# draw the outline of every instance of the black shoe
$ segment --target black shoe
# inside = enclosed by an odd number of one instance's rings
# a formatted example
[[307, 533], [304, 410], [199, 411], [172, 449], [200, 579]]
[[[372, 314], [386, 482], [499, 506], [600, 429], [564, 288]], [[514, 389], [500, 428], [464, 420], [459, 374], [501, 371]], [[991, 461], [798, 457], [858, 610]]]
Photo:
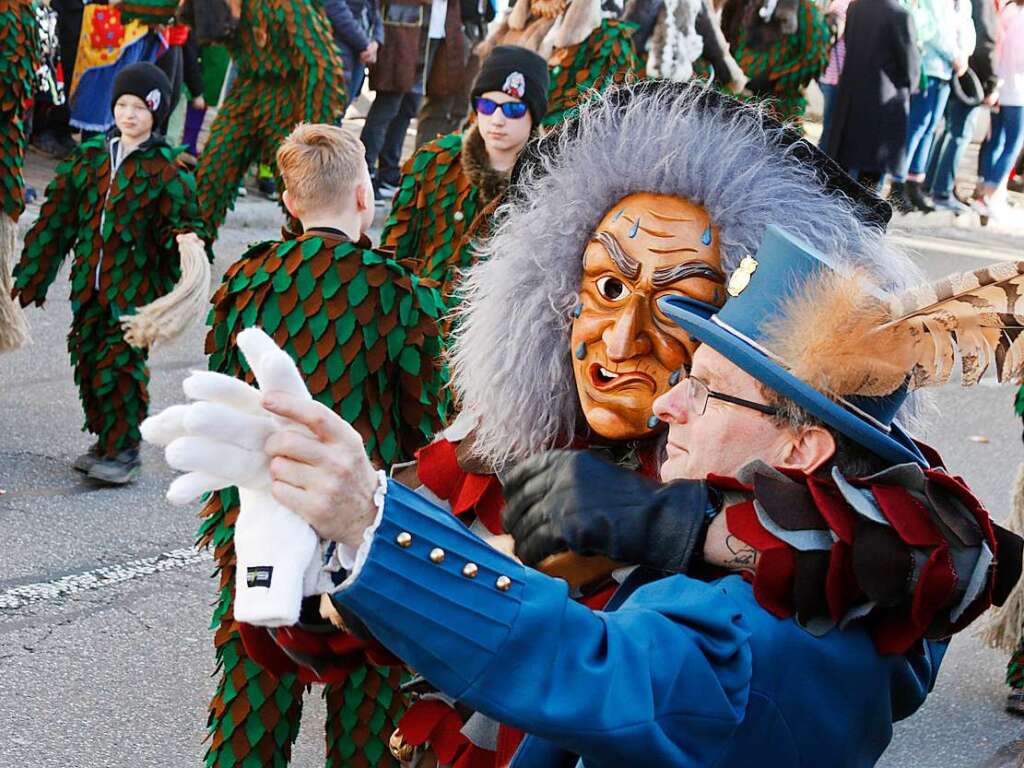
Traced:
[[908, 197], [904, 182], [892, 181], [887, 199], [897, 213], [906, 214], [911, 212], [916, 209], [913, 203]]
[[92, 468], [100, 459], [99, 443], [95, 442], [86, 452], [75, 459], [72, 465], [73, 469], [79, 472], [88, 474]]
[[1007, 696], [1005, 710], [1009, 713], [1020, 716], [1024, 716], [1024, 691], [1020, 690], [1015, 690]]
[[907, 181], [905, 185], [905, 194], [915, 209], [925, 213], [933, 212], [935, 208], [928, 199], [923, 190], [920, 182], [912, 181]]
[[90, 479], [103, 484], [112, 485], [122, 485], [134, 482], [141, 470], [141, 463], [138, 448], [131, 448], [121, 451], [115, 458], [99, 458], [87, 474]]

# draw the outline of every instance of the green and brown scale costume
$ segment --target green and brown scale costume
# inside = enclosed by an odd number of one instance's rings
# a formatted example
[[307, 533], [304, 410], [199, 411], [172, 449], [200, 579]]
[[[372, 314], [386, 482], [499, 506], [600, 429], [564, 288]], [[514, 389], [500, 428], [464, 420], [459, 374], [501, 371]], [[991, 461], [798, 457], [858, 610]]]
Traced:
[[[369, 248], [368, 240], [355, 244], [343, 236], [312, 231], [295, 240], [257, 245], [228, 269], [214, 297], [206, 346], [211, 370], [254, 380], [234, 342], [239, 330], [258, 325], [295, 359], [314, 398], [335, 410], [359, 431], [371, 459], [382, 469], [411, 458], [439, 428], [446, 405], [441, 377], [433, 362], [440, 352], [437, 323], [440, 312], [440, 296], [384, 253]], [[233, 488], [214, 494], [203, 509], [198, 544], [213, 547], [219, 573], [220, 593], [213, 619], [220, 682], [210, 706], [208, 766], [286, 766], [300, 723], [304, 684], [293, 675], [275, 677], [248, 658], [232, 613], [235, 566], [233, 532], [239, 509], [237, 491]], [[396, 690], [402, 671], [361, 664], [340, 684], [323, 686], [327, 709], [327, 767], [393, 765], [387, 742], [404, 707]]]
[[22, 173], [24, 154], [28, 139], [25, 124], [25, 104], [33, 97], [35, 77], [40, 61], [40, 44], [38, 26], [31, 0], [0, 0], [0, 212], [16, 222], [24, 208], [24, 185]]
[[196, 206], [193, 178], [176, 162], [179, 152], [154, 136], [126, 156], [112, 176], [111, 147], [113, 140], [100, 135], [84, 143], [57, 168], [36, 222], [26, 236], [22, 256], [14, 271], [14, 293], [23, 306], [33, 303], [42, 307], [48, 290], [67, 254], [73, 253], [70, 281], [73, 318], [68, 347], [85, 415], [84, 429], [96, 435], [101, 457], [111, 457], [140, 443], [139, 425], [148, 411], [148, 351], [127, 344], [118, 319], [168, 293], [180, 277], [180, 258], [175, 235], [187, 232], [205, 234]]
[[637, 55], [631, 39], [635, 25], [617, 20], [605, 20], [582, 42], [577, 45], [555, 50], [548, 60], [551, 78], [549, 87], [548, 110], [542, 122], [544, 127], [552, 127], [575, 115], [576, 108], [592, 92], [603, 92], [613, 85], [625, 82], [631, 77], [642, 77], [644, 66]]
[[[299, 122], [330, 123], [342, 115], [346, 103], [342, 62], [335, 46], [329, 25], [315, 0], [246, 0], [242, 5], [238, 30], [224, 43], [238, 69], [237, 76], [210, 129], [210, 137], [199, 159], [196, 171], [199, 204], [211, 232], [215, 234], [236, 199], [238, 188], [248, 168], [256, 162], [273, 166], [276, 149]], [[121, 5], [122, 17], [152, 23], [165, 23], [178, 7], [178, 0], [127, 0]], [[278, 189], [283, 188], [278, 174]]]
[[31, 0], [0, 0], [0, 295], [0, 352], [20, 347], [28, 339], [28, 327], [22, 310], [10, 299], [11, 273], [16, 256], [16, 223], [25, 207], [23, 171], [24, 154], [28, 139], [25, 122], [26, 105], [32, 97], [41, 53], [38, 25]]
[[[832, 39], [832, 33], [823, 13], [813, 0], [799, 0], [797, 13], [798, 27], [795, 33], [783, 36], [777, 42], [761, 47], [752, 38], [751, 30], [743, 23], [730, 23], [729, 13], [741, 13], [746, 0], [733, 1], [723, 11], [722, 28], [726, 33], [733, 56], [752, 84], [768, 79], [770, 86], [769, 93], [776, 116], [782, 121], [800, 121], [805, 113], [807, 102], [804, 89], [814, 80], [820, 77], [827, 66]], [[766, 98], [764, 93], [757, 95], [757, 101]]]

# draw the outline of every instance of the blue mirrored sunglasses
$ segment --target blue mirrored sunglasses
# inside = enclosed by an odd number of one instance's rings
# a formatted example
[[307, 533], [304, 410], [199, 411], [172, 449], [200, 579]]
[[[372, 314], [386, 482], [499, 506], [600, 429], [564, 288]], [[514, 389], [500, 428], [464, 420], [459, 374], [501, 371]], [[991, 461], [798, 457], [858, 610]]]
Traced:
[[520, 101], [513, 101], [500, 104], [490, 99], [482, 97], [478, 97], [475, 101], [475, 108], [478, 113], [488, 116], [492, 115], [499, 106], [505, 117], [511, 119], [520, 119], [528, 112], [528, 105]]

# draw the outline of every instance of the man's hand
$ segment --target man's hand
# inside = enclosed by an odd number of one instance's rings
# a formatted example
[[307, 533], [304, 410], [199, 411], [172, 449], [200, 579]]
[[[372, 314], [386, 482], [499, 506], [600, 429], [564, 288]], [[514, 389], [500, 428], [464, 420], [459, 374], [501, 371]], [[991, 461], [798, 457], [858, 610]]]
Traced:
[[515, 538], [515, 553], [526, 565], [535, 566], [552, 554], [568, 551], [586, 555], [601, 554], [625, 563], [645, 565], [668, 572], [685, 572], [705, 529], [709, 490], [704, 482], [684, 480], [662, 485], [586, 451], [552, 451], [528, 459], [512, 470], [505, 482], [506, 505], [503, 514], [504, 527]]
[[999, 101], [999, 89], [994, 90], [986, 96], [983, 102], [985, 106], [994, 107]]
[[375, 41], [371, 41], [370, 45], [364, 50], [359, 53], [359, 61], [363, 64], [368, 65], [376, 63], [379, 44]]
[[190, 101], [190, 105], [195, 109], [201, 111], [207, 109], [207, 104], [203, 95], [201, 94], [196, 96]]
[[952, 62], [952, 67], [957, 77], [959, 77], [965, 74], [968, 68], [968, 62], [967, 58], [957, 55]]
[[378, 484], [376, 472], [366, 455], [362, 439], [353, 427], [330, 409], [318, 402], [299, 398], [283, 392], [268, 392], [263, 399], [263, 407], [280, 418], [305, 428], [310, 434], [290, 430], [276, 431], [265, 441], [264, 450], [270, 457], [271, 492], [276, 500], [301, 516], [324, 538], [356, 548], [361, 544], [364, 530], [373, 523], [376, 513], [373, 497]]

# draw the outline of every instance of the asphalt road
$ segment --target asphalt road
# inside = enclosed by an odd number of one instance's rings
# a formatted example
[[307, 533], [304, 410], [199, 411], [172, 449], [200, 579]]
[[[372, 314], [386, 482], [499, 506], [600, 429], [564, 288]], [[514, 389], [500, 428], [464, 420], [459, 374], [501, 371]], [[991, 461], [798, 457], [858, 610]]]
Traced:
[[[0, 647], [0, 765], [39, 768], [195, 766], [202, 762], [207, 702], [214, 688], [212, 636], [208, 628], [214, 592], [211, 561], [189, 551], [197, 525], [196, 508], [172, 508], [162, 497], [171, 475], [154, 449], [143, 448], [144, 474], [136, 485], [116, 490], [94, 489], [69, 468], [71, 460], [91, 443], [80, 431], [81, 416], [64, 345], [70, 315], [66, 269], [52, 289], [45, 310], [29, 310], [35, 344], [0, 358]], [[1010, 766], [1024, 722], [1002, 713], [1004, 654], [983, 649], [970, 631], [953, 642], [935, 692], [917, 715], [897, 726], [892, 745], [880, 764], [887, 767], [966, 768], [984, 764]], [[941, 416], [927, 434], [1000, 519], [1005, 513], [1009, 485], [1022, 458], [1019, 422], [1011, 416], [1012, 391], [989, 386], [967, 391], [951, 387], [935, 398]], [[931, 277], [1012, 256], [1020, 242], [1012, 233], [970, 229], [934, 219], [903, 221], [905, 243], [918, 250], [921, 265]], [[180, 383], [190, 368], [204, 368], [202, 328], [194, 327], [181, 339], [152, 353], [152, 409], [156, 411], [181, 400]], [[217, 246], [216, 277], [254, 240], [275, 237], [278, 223], [273, 205], [249, 199], [230, 217]], [[309, 698], [294, 765], [322, 765], [322, 706], [315, 691]], [[844, 693], [821, 680], [822, 706]]]

